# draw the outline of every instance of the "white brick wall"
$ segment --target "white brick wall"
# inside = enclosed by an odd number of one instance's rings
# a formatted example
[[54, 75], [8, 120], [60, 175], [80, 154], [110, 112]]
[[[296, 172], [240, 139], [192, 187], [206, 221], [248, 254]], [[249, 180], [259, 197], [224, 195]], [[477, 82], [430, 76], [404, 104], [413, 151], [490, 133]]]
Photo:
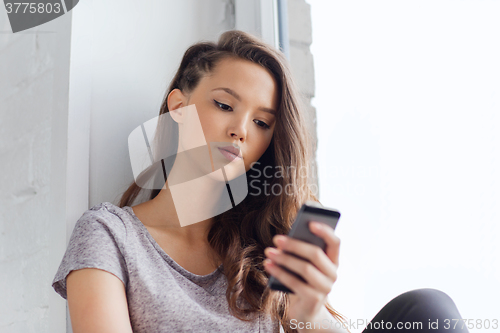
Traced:
[[288, 6], [289, 28], [289, 33], [290, 43], [299, 43], [308, 46], [312, 43], [312, 33], [311, 12], [310, 5], [304, 0], [288, 0]]
[[69, 33], [71, 18], [66, 16], [24, 33], [7, 33], [10, 29], [6, 12], [2, 9], [0, 13], [0, 99], [0, 183], [2, 189], [0, 199], [0, 332], [60, 332], [65, 329], [64, 302], [58, 302], [50, 287], [52, 278], [65, 245], [64, 194], [65, 190], [64, 167], [69, 74]]
[[[308, 122], [308, 126], [314, 139], [314, 144], [317, 145], [316, 124], [316, 110], [311, 104], [311, 99], [315, 94], [315, 89], [314, 66], [313, 57], [310, 51], [310, 46], [312, 42], [312, 29], [310, 5], [304, 0], [288, 0], [287, 4], [288, 10], [288, 21], [290, 52], [290, 59], [291, 69], [294, 76], [300, 93], [307, 110]], [[311, 172], [310, 179], [310, 183], [318, 185], [316, 163], [314, 162]], [[316, 153], [314, 151], [314, 161]]]

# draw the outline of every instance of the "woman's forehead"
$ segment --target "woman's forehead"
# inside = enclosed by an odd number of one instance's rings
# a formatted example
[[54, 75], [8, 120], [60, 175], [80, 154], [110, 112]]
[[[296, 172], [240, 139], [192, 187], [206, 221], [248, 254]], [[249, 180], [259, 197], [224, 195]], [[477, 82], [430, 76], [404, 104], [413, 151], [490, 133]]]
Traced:
[[[259, 97], [270, 102], [267, 103], [273, 104], [277, 102], [277, 86], [274, 77], [263, 67], [250, 61], [242, 59], [234, 59], [230, 58], [221, 60], [212, 73], [204, 77], [200, 82], [205, 90], [213, 91], [215, 89], [219, 91], [225, 91], [230, 90], [236, 93], [236, 95], [242, 98], [254, 98]], [[272, 104], [265, 107], [276, 108]]]

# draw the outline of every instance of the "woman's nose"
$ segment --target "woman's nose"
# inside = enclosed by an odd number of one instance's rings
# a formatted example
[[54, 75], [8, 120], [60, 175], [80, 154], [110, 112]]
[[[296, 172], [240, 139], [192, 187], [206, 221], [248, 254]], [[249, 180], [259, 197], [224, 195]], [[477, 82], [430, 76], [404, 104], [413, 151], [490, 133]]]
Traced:
[[247, 128], [249, 124], [249, 117], [245, 116], [241, 116], [243, 117], [236, 117], [231, 124], [230, 128], [229, 129], [230, 135], [233, 140], [235, 139], [241, 142], [245, 142], [248, 130]]

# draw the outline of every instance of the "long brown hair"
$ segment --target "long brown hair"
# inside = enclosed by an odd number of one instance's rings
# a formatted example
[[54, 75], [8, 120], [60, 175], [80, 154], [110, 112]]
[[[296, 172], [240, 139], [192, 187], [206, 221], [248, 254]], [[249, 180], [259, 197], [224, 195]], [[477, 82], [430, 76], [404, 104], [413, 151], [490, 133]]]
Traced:
[[[272, 239], [275, 234], [287, 234], [300, 207], [306, 200], [319, 201], [309, 187], [308, 178], [301, 174], [300, 170], [308, 170], [312, 157], [312, 138], [305, 125], [304, 109], [299, 98], [286, 61], [282, 53], [267, 45], [252, 35], [239, 31], [228, 31], [223, 33], [217, 43], [207, 42], [200, 42], [189, 47], [184, 55], [179, 68], [168, 89], [160, 110], [160, 115], [168, 112], [167, 97], [172, 90], [179, 89], [184, 93], [191, 93], [204, 75], [210, 74], [222, 59], [230, 57], [245, 59], [262, 66], [275, 78], [278, 87], [279, 105], [274, 133], [268, 149], [246, 174], [248, 182], [252, 182], [251, 190], [259, 189], [257, 196], [253, 190], [242, 202], [232, 209], [214, 217], [214, 222], [208, 234], [208, 241], [222, 261], [224, 273], [228, 281], [226, 296], [230, 310], [234, 316], [242, 320], [253, 320], [257, 313], [270, 313], [275, 319], [279, 319], [286, 332], [295, 332], [290, 326], [287, 311], [289, 300], [286, 293], [269, 290], [267, 286], [269, 276], [263, 267], [264, 249], [273, 245]], [[124, 193], [120, 202], [120, 207], [131, 206], [141, 193], [141, 188], [134, 182]], [[346, 320], [327, 303], [326, 307], [331, 314], [341, 322]], [[152, 190], [149, 199], [154, 198], [161, 190]], [[177, 128], [171, 130], [172, 140], [176, 140]], [[267, 182], [267, 193], [263, 185]], [[269, 165], [273, 171], [269, 172]]]

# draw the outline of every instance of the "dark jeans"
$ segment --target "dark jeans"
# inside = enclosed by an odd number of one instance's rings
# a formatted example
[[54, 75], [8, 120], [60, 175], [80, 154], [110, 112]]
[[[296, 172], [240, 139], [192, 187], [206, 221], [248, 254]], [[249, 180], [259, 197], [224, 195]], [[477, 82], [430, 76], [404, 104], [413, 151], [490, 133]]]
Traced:
[[460, 320], [462, 318], [454, 302], [448, 295], [441, 291], [434, 289], [417, 289], [402, 294], [393, 299], [383, 307], [365, 328], [362, 333], [401, 332], [436, 333], [447, 332], [453, 332], [468, 333], [467, 324]]

